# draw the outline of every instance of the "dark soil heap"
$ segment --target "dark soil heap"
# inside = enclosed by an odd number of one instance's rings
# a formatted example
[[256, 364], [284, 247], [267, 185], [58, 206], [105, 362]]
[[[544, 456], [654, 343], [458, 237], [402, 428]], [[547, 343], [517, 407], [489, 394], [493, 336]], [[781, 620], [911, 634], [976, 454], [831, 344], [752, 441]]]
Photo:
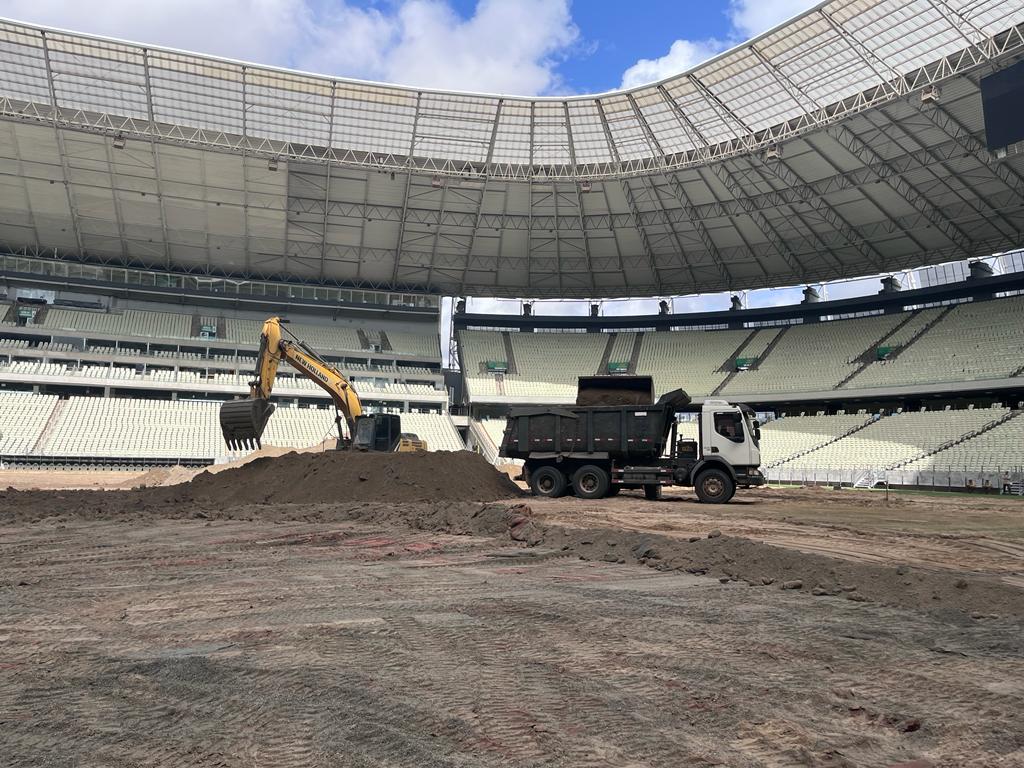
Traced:
[[291, 453], [280, 457], [258, 459], [240, 467], [214, 474], [201, 473], [189, 484], [178, 487], [195, 500], [230, 505], [249, 503], [312, 503], [358, 501], [408, 502], [431, 501], [491, 501], [521, 496], [522, 492], [506, 475], [497, 471], [481, 456], [470, 451], [390, 453], [342, 451], [310, 454]]
[[598, 389], [596, 390], [585, 390], [578, 393], [576, 402], [577, 406], [593, 407], [598, 406], [639, 405], [652, 405], [649, 392], [641, 392], [631, 389]]

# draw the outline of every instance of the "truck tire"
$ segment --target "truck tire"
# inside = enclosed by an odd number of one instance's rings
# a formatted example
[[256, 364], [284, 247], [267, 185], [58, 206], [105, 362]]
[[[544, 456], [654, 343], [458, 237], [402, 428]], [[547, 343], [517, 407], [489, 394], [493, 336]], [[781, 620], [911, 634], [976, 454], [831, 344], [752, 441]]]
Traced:
[[608, 472], [604, 469], [595, 465], [586, 465], [577, 470], [573, 477], [573, 488], [577, 496], [581, 498], [592, 499], [602, 498], [608, 494], [610, 486], [610, 477]]
[[645, 498], [654, 501], [662, 500], [662, 493], [663, 489], [661, 485], [655, 485], [649, 484], [643, 486]]
[[735, 486], [730, 476], [721, 469], [711, 468], [703, 470], [698, 476], [695, 485], [695, 490], [699, 500], [703, 503], [712, 503], [723, 504], [728, 502], [732, 497], [735, 491]]
[[562, 496], [565, 492], [567, 487], [567, 477], [558, 469], [551, 466], [542, 466], [530, 472], [530, 486], [534, 495], [554, 498]]

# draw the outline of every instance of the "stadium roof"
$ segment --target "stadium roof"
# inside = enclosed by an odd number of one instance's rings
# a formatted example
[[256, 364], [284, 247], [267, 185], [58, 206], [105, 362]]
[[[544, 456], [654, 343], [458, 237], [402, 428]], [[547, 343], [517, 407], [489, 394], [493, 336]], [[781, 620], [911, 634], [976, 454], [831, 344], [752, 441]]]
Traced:
[[[182, 271], [479, 296], [587, 297], [692, 293], [836, 279], [992, 254], [1024, 243], [1024, 154], [997, 158], [985, 149], [978, 78], [1024, 57], [1024, 3], [1004, 0], [834, 0], [676, 77], [627, 91], [561, 98], [461, 94], [331, 78], [0, 21], [0, 242], [15, 250]], [[923, 102], [921, 93], [936, 85], [939, 97]]]

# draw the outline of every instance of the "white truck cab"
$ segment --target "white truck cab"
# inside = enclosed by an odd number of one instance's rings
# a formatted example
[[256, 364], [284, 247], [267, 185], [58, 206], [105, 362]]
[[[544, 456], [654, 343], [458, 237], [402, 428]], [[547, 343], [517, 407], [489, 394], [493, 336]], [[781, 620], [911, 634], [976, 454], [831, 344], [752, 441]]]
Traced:
[[708, 399], [703, 402], [701, 409], [700, 432], [702, 458], [716, 456], [724, 460], [734, 467], [758, 467], [761, 462], [759, 443], [760, 431], [753, 410], [743, 405], [736, 405], [720, 399]]

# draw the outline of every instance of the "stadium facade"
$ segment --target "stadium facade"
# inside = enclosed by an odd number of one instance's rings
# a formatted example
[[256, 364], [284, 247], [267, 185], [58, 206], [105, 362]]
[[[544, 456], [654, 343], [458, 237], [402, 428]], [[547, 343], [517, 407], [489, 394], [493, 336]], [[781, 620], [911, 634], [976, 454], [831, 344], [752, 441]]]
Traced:
[[[672, 295], [816, 283], [991, 256], [1024, 246], [1024, 154], [1019, 143], [988, 149], [981, 82], [1024, 61], [1024, 4], [983, 0], [833, 0], [681, 75], [631, 90], [562, 98], [453, 93], [323, 77], [0, 20], [0, 455], [31, 463], [208, 462], [221, 457], [211, 410], [245, 387], [262, 316], [279, 313], [353, 379], [371, 408], [405, 412], [436, 448], [470, 445], [495, 458], [495, 415], [515, 403], [564, 402], [575, 375], [612, 372], [650, 373], [660, 388], [681, 385], [697, 397], [728, 396], [757, 404], [767, 416], [788, 413], [771, 460], [781, 467], [842, 472], [847, 483], [866, 471], [930, 471], [939, 455], [980, 472], [1024, 464], [1009, 448], [1021, 428], [1021, 276], [978, 272], [965, 283], [902, 293], [890, 282], [881, 297], [760, 310], [595, 320], [455, 316], [459, 374], [444, 370], [437, 331], [442, 296], [584, 298]], [[323, 396], [299, 378], [282, 380], [278, 445], [310, 444], [332, 428]], [[149, 423], [142, 399], [163, 401], [159, 427]], [[969, 440], [990, 452], [948, 453]], [[76, 423], [109, 425], [86, 436]]]

